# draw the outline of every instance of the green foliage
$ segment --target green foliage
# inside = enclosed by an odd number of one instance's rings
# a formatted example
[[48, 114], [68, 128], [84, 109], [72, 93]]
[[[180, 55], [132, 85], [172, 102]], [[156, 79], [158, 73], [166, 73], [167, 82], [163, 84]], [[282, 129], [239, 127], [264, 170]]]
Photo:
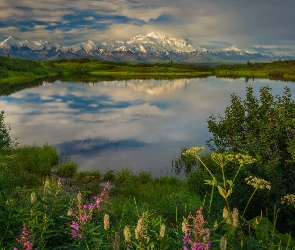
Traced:
[[10, 132], [10, 128], [6, 123], [5, 125], [4, 118], [4, 111], [0, 111], [0, 149], [4, 147], [10, 147], [12, 145], [12, 141], [11, 136], [9, 130]]
[[[295, 169], [294, 165], [295, 156], [294, 152], [295, 144], [295, 103], [291, 98], [291, 93], [289, 89], [285, 88], [284, 95], [273, 97], [270, 87], [264, 87], [260, 89], [260, 99], [254, 96], [253, 87], [247, 87], [247, 92], [245, 100], [243, 100], [234, 94], [231, 97], [231, 105], [225, 111], [225, 116], [216, 118], [211, 115], [208, 120], [208, 126], [212, 136], [207, 142], [211, 149], [220, 152], [229, 151], [233, 153], [244, 153], [254, 157], [258, 161], [242, 171], [241, 177], [254, 175], [264, 179], [270, 181], [273, 187], [268, 197], [259, 193], [255, 202], [253, 202], [250, 210], [252, 215], [262, 210], [263, 212], [268, 207], [272, 207], [274, 202], [280, 203], [280, 198], [286, 194], [295, 192], [295, 179], [293, 178]], [[238, 179], [239, 192], [234, 201], [240, 205], [246, 202], [241, 193], [249, 193], [248, 188], [243, 183], [243, 179]], [[286, 217], [291, 216], [288, 212]], [[285, 228], [286, 225], [280, 225]]]
[[194, 192], [201, 197], [204, 197], [205, 195], [210, 193], [211, 189], [208, 185], [205, 185], [205, 180], [206, 180], [210, 179], [210, 175], [206, 172], [200, 169], [195, 171], [194, 171], [188, 175], [187, 183], [188, 187], [189, 190]]
[[69, 161], [67, 161], [58, 166], [56, 172], [57, 176], [66, 178], [70, 178], [74, 177], [77, 173], [78, 166], [75, 162]]
[[28, 146], [12, 148], [8, 149], [4, 148], [0, 151], [0, 159], [1, 164], [0, 169], [4, 176], [8, 176], [5, 180], [1, 185], [5, 186], [5, 189], [0, 190], [6, 197], [11, 191], [16, 190], [17, 187], [21, 188], [32, 188], [40, 186], [47, 177], [50, 176], [54, 167], [58, 162], [58, 155], [56, 149], [48, 145], [45, 145], [41, 147], [35, 146]]
[[59, 75], [61, 74], [61, 70], [55, 67], [55, 65], [50, 63], [45, 63], [37, 61], [29, 60], [22, 60], [22, 59], [6, 57], [0, 56], [0, 81], [3, 82], [8, 82], [8, 80], [14, 80], [20, 77], [21, 81], [19, 82], [23, 82], [24, 79], [32, 79], [45, 76], [55, 75]]
[[[211, 238], [212, 242], [219, 242], [220, 249], [264, 249], [287, 249], [295, 247], [295, 243], [290, 234], [281, 234], [276, 229], [278, 214], [279, 210], [274, 209], [273, 225], [267, 217], [257, 216], [251, 220], [247, 221], [244, 215], [253, 197], [258, 190], [265, 192], [271, 191], [271, 183], [263, 179], [251, 176], [245, 179], [246, 182], [253, 190], [251, 195], [247, 197], [248, 201], [242, 213], [241, 208], [237, 208], [238, 203], [231, 202], [236, 189], [233, 188], [237, 185], [238, 177], [243, 169], [246, 169], [256, 161], [253, 157], [241, 153], [235, 154], [226, 152], [222, 153], [211, 153], [212, 160], [218, 165], [222, 177], [219, 181], [217, 176], [211, 172], [210, 168], [202, 161], [200, 152], [206, 149], [203, 147], [194, 147], [182, 153], [184, 156], [188, 155], [197, 158], [207, 172], [209, 178], [204, 182], [213, 187], [209, 204], [208, 217], [216, 211], [211, 210], [212, 204], [217, 203], [214, 194], [214, 189], [217, 189], [219, 196], [223, 198], [224, 202], [224, 206], [221, 219], [214, 213], [215, 220], [211, 232]], [[227, 175], [225, 170], [231, 165], [237, 165], [234, 172]], [[286, 199], [293, 203], [293, 195], [289, 195]], [[199, 223], [204, 219], [199, 219], [192, 223], [194, 225]], [[197, 214], [201, 215], [202, 207]], [[200, 224], [195, 230], [200, 229]], [[186, 237], [191, 238], [190, 233]], [[202, 240], [199, 237], [198, 241]]]

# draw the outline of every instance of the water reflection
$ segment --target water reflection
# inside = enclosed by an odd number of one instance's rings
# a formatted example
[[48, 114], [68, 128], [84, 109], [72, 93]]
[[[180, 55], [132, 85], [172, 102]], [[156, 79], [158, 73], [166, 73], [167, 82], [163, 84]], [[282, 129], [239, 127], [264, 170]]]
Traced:
[[[41, 144], [48, 143], [56, 146], [64, 157], [69, 157], [78, 162], [81, 170], [99, 169], [103, 171], [110, 170], [116, 170], [126, 166], [130, 167], [133, 171], [146, 170], [151, 171], [156, 175], [169, 173], [171, 169], [171, 161], [179, 152], [182, 147], [188, 147], [196, 145], [204, 145], [209, 136], [206, 121], [210, 114], [218, 115], [224, 113], [224, 109], [230, 104], [230, 95], [234, 92], [243, 98], [245, 96], [246, 84], [244, 79], [219, 79], [210, 77], [202, 79], [148, 80], [106, 81], [85, 83], [56, 81], [52, 83], [44, 82], [41, 86], [20, 91], [12, 95], [0, 98], [1, 109], [5, 110], [6, 121], [12, 125], [12, 134], [17, 137], [21, 144]], [[261, 86], [270, 85], [276, 94], [282, 94], [284, 86], [288, 85], [293, 90], [295, 85], [291, 83], [265, 80], [261, 79], [247, 82], [253, 85], [257, 92]]]

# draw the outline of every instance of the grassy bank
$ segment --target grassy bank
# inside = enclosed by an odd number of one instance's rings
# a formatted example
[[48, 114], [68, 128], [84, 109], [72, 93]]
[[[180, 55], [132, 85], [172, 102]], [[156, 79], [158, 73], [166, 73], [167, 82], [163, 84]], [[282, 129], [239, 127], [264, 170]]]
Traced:
[[254, 63], [248, 62], [244, 64], [232, 64], [228, 65], [224, 64], [220, 65], [214, 67], [214, 75], [221, 77], [226, 77], [230, 76], [234, 77], [257, 78], [267, 78], [271, 79], [290, 80], [295, 80], [295, 60], [287, 60], [283, 61], [277, 61], [269, 63]]
[[15, 84], [34, 79], [39, 78], [58, 75], [60, 79], [67, 80], [78, 79], [88, 81], [110, 80], [115, 79], [119, 80], [136, 78], [147, 79], [145, 78], [168, 79], [190, 77], [205, 77], [214, 75], [220, 77], [228, 77], [263, 78], [287, 80], [295, 80], [295, 60], [289, 60], [266, 63], [253, 63], [249, 62], [242, 64], [223, 64], [211, 67], [202, 65], [183, 64], [170, 62], [168, 63], [138, 63], [116, 62], [108, 62], [85, 58], [83, 59], [63, 59], [55, 61], [48, 61], [40, 62], [4, 57], [0, 57], [0, 83], [6, 83]]
[[[187, 180], [182, 180], [176, 177], [153, 177], [147, 172], [133, 173], [127, 168], [117, 172], [77, 171], [78, 167], [73, 161], [59, 162], [57, 151], [47, 144], [41, 147], [29, 146], [17, 148], [1, 148], [0, 181], [0, 214], [1, 222], [0, 249], [36, 249], [180, 249], [191, 249], [195, 246], [201, 246], [205, 249], [220, 249], [220, 245], [227, 244], [227, 249], [295, 249], [295, 243], [290, 234], [280, 234], [275, 228], [275, 223], [270, 222], [266, 217], [258, 216], [248, 221], [242, 218], [242, 211], [233, 210], [233, 214], [224, 211], [227, 207], [227, 202], [217, 191], [211, 194], [210, 187], [205, 193], [206, 188], [201, 191], [197, 188], [203, 185], [198, 174], [189, 175]], [[205, 156], [204, 162], [208, 162]]]
[[54, 65], [48, 65], [47, 63], [34, 61], [30, 60], [24, 60], [15, 58], [5, 57], [0, 57], [0, 84], [4, 83], [15, 84], [22, 83], [25, 81], [32, 81], [39, 78], [50, 77], [55, 76], [61, 73]]

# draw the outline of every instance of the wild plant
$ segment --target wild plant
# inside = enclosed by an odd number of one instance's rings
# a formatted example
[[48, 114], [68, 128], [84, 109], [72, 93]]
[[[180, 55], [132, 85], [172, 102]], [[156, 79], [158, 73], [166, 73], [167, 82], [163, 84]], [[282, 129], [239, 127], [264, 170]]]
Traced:
[[[222, 181], [218, 181], [214, 174], [210, 170], [202, 160], [200, 156], [205, 149], [205, 147], [194, 147], [183, 152], [184, 157], [188, 156], [190, 158], [194, 157], [201, 163], [212, 179], [210, 180], [205, 180], [205, 183], [212, 186], [212, 191], [209, 208], [209, 214], [212, 201], [214, 188], [217, 187], [219, 193], [223, 198], [225, 202], [225, 206], [223, 210], [223, 220], [219, 223], [216, 221], [214, 225], [214, 232], [219, 243], [221, 249], [241, 249], [247, 247], [251, 247], [258, 246], [258, 243], [265, 244], [264, 240], [268, 238], [269, 233], [272, 232], [272, 242], [267, 245], [270, 246], [279, 238], [282, 245], [286, 243], [283, 238], [289, 237], [288, 233], [284, 236], [275, 232], [274, 227], [268, 219], [261, 216], [255, 217], [252, 221], [247, 222], [244, 215], [250, 202], [257, 190], [271, 190], [271, 183], [263, 179], [251, 176], [245, 179], [248, 185], [254, 186], [254, 191], [248, 200], [247, 204], [243, 211], [242, 215], [239, 215], [238, 208], [230, 206], [229, 198], [234, 190], [235, 182], [240, 171], [243, 168], [247, 165], [255, 162], [256, 160], [252, 157], [244, 154], [216, 153], [212, 153], [211, 157], [216, 164], [220, 167], [222, 176]], [[228, 179], [225, 173], [225, 169], [228, 164], [236, 164], [238, 167], [233, 175], [233, 179]], [[256, 234], [255, 240], [251, 239], [251, 232], [245, 232], [245, 228], [251, 228], [255, 230]], [[290, 200], [288, 196], [285, 200]], [[288, 244], [290, 245], [291, 239]], [[244, 223], [240, 223], [241, 220]]]
[[[97, 248], [101, 241], [102, 235], [99, 233], [102, 232], [100, 225], [96, 225], [93, 220], [93, 216], [95, 212], [99, 211], [101, 202], [107, 196], [108, 190], [109, 182], [107, 182], [99, 197], [94, 197], [94, 202], [92, 203], [84, 204], [82, 195], [79, 191], [76, 198], [76, 208], [69, 208], [68, 215], [71, 220], [70, 226], [72, 238], [74, 238], [74, 245], [81, 247], [85, 246], [85, 249], [91, 249], [95, 244]], [[109, 215], [105, 214], [104, 219], [104, 230], [108, 230], [110, 226], [109, 219]]]
[[[33, 249], [34, 241], [34, 237], [35, 235], [31, 233], [27, 226], [25, 222], [23, 222], [23, 226], [22, 231], [19, 237], [17, 238], [16, 239], [18, 243], [22, 248], [22, 249], [27, 250], [31, 250]], [[18, 250], [18, 248], [17, 247], [13, 247], [13, 250]]]
[[184, 222], [184, 230], [183, 230], [185, 234], [183, 241], [184, 245], [183, 249], [186, 250], [195, 250], [210, 249], [211, 243], [209, 240], [210, 236], [210, 231], [208, 228], [204, 228], [207, 223], [204, 219], [202, 212], [203, 207], [200, 207], [196, 212], [196, 216], [189, 216], [187, 220], [185, 221]]
[[156, 216], [148, 212], [143, 212], [137, 221], [136, 226], [132, 228], [128, 225], [125, 226], [123, 231], [124, 237], [124, 249], [137, 249], [141, 250], [160, 249], [169, 249], [169, 246], [174, 246], [176, 249], [181, 248], [180, 242], [176, 239], [172, 237], [167, 231], [167, 229], [162, 217], [160, 216]]

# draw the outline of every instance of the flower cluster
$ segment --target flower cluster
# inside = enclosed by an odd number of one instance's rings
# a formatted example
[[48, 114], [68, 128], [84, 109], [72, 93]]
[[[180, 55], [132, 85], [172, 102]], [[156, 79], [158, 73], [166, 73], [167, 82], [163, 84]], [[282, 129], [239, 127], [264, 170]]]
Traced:
[[210, 231], [204, 227], [207, 222], [204, 219], [202, 212], [203, 207], [200, 207], [198, 211], [197, 209], [196, 215], [195, 217], [191, 216], [188, 217], [190, 223], [191, 222], [193, 223], [191, 224], [187, 224], [186, 226], [186, 230], [184, 238], [184, 250], [195, 250], [210, 249], [211, 244], [209, 240], [210, 235]]
[[193, 147], [189, 149], [182, 153], [183, 156], [195, 156], [193, 157], [199, 156], [199, 153], [207, 149], [204, 147]]
[[141, 238], [145, 238], [146, 236], [146, 229], [147, 231], [145, 224], [145, 212], [144, 214], [143, 212], [142, 217], [140, 217], [137, 223], [137, 225], [135, 229], [135, 237], [138, 241]]
[[245, 179], [247, 183], [247, 184], [252, 186], [256, 189], [261, 189], [261, 190], [265, 189], [270, 190], [271, 188], [271, 183], [263, 179], [251, 176], [247, 178], [245, 178]]
[[220, 167], [224, 167], [227, 163], [232, 162], [237, 162], [241, 167], [245, 165], [250, 164], [256, 161], [254, 158], [248, 155], [242, 154], [237, 154], [221, 153], [217, 153], [213, 152], [211, 155], [211, 157]]
[[[83, 231], [86, 224], [92, 216], [95, 209], [99, 209], [100, 208], [100, 204], [102, 200], [107, 194], [107, 193], [109, 182], [108, 182], [104, 188], [102, 192], [99, 197], [94, 197], [95, 201], [94, 203], [91, 203], [87, 205], [83, 205], [82, 198], [82, 194], [79, 192], [77, 195], [77, 212], [74, 212], [70, 209], [68, 213], [69, 216], [75, 216], [77, 220], [73, 220], [70, 227], [71, 227], [72, 231], [72, 237], [75, 238], [82, 238], [83, 236]], [[108, 219], [109, 221], [108, 215], [105, 215], [105, 218], [104, 227], [107, 231], [106, 227], [110, 226], [108, 224]]]
[[[34, 236], [35, 235], [31, 234], [30, 230], [28, 230], [25, 222], [23, 222], [23, 228], [21, 234], [20, 233], [20, 238], [16, 238], [16, 239], [21, 245], [23, 249], [28, 250], [32, 250], [33, 248], [33, 244], [34, 244], [31, 240], [32, 236], [33, 238]], [[18, 248], [14, 247], [13, 250], [18, 250]], [[37, 248], [35, 249], [37, 250]]]
[[293, 205], [295, 209], [295, 194], [288, 194], [286, 195], [282, 198], [281, 199], [282, 204], [283, 204], [285, 203], [289, 205]]
[[125, 241], [129, 243], [130, 241], [131, 243], [131, 234], [129, 226], [125, 226], [124, 231], [124, 233]]

